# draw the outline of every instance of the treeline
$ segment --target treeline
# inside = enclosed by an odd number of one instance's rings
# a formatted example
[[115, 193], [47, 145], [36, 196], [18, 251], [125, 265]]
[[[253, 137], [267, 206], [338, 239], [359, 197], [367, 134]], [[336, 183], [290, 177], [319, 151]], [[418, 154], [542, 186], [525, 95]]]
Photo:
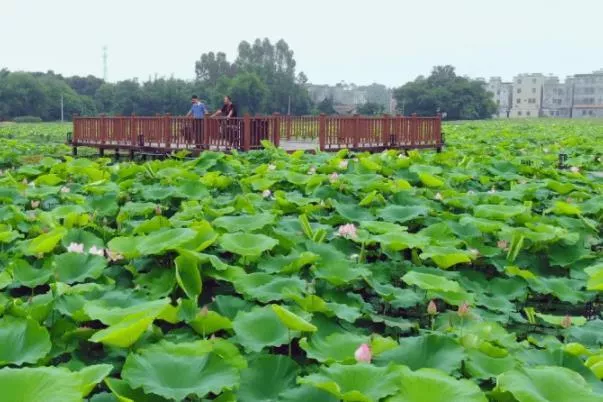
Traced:
[[126, 80], [111, 84], [91, 75], [86, 77], [64, 77], [51, 71], [45, 72], [11, 72], [5, 69], [0, 70], [0, 120], [9, 120], [21, 116], [34, 116], [46, 120], [59, 120], [61, 115], [61, 95], [63, 100], [65, 118], [69, 119], [73, 114], [90, 115], [104, 113], [114, 115], [153, 115], [157, 113], [185, 114], [189, 108], [191, 95], [196, 94], [205, 100], [211, 110], [220, 107], [224, 95], [228, 94], [235, 100], [241, 112], [258, 113], [286, 113], [290, 110], [292, 114], [307, 114], [317, 112], [304, 85], [308, 81], [303, 73], [296, 74], [296, 64], [292, 51], [283, 39], [273, 45], [268, 39], [258, 40], [252, 44], [246, 41], [240, 43], [237, 57], [232, 63], [227, 60], [225, 54], [212, 52], [202, 55], [195, 65], [196, 79], [190, 81], [173, 78], [151, 78], [144, 82], [136, 80]]

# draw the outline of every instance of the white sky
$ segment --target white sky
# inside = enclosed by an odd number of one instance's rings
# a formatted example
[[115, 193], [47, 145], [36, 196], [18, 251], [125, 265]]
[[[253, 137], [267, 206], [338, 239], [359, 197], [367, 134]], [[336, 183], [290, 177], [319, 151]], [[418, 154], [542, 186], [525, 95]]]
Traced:
[[453, 64], [460, 74], [476, 77], [502, 76], [506, 81], [521, 72], [553, 73], [562, 77], [576, 73], [587, 73], [603, 67], [603, 0], [314, 0], [234, 0], [216, 1], [186, 0], [0, 0], [0, 66], [14, 70], [45, 71], [50, 69], [65, 75], [102, 75], [102, 46], [107, 44], [109, 52], [109, 81], [138, 77], [144, 80], [155, 74], [190, 79], [194, 77], [194, 63], [204, 51], [224, 51], [233, 61], [239, 41], [267, 37], [272, 40], [285, 39], [294, 51], [299, 71], [305, 71], [311, 82], [333, 84], [342, 80], [362, 84], [377, 82], [392, 86], [399, 86], [421, 74], [427, 74], [436, 64]]

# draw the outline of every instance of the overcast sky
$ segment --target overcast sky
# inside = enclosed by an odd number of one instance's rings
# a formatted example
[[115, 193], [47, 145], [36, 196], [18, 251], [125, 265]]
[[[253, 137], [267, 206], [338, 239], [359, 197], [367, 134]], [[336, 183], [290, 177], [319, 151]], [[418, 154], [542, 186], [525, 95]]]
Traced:
[[109, 81], [138, 77], [143, 80], [155, 75], [190, 79], [194, 77], [194, 63], [205, 51], [224, 51], [232, 62], [240, 41], [267, 37], [274, 41], [284, 38], [294, 51], [299, 71], [305, 71], [311, 82], [333, 84], [342, 80], [362, 84], [377, 82], [392, 86], [399, 86], [421, 74], [427, 74], [435, 64], [453, 64], [460, 74], [476, 77], [500, 76], [509, 81], [516, 73], [533, 72], [552, 73], [561, 77], [603, 68], [603, 0], [300, 0], [230, 0], [209, 2], [200, 0], [0, 0], [0, 66], [13, 70], [55, 71], [64, 75], [102, 75], [102, 46], [108, 45]]

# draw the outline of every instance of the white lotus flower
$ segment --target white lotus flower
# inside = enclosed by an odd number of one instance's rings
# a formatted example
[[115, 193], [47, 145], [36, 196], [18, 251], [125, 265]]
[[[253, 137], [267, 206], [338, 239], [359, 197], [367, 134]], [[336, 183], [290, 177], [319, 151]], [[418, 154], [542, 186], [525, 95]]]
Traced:
[[112, 251], [108, 249], [106, 251], [107, 255], [107, 259], [112, 262], [116, 262], [123, 259], [124, 257], [120, 253]]
[[339, 162], [339, 169], [344, 170], [348, 168], [348, 163], [350, 163], [346, 160], [343, 160]]
[[312, 166], [308, 171], [308, 174], [311, 175], [315, 174], [316, 172], [316, 167]]
[[37, 209], [39, 206], [40, 205], [40, 201], [38, 200], [31, 200], [31, 206], [33, 209]]
[[489, 194], [493, 194], [497, 192], [496, 191], [495, 187], [492, 187], [488, 192]]
[[339, 177], [339, 176], [336, 172], [332, 173], [329, 177], [329, 181], [332, 183], [334, 183], [338, 181]]
[[80, 254], [84, 253], [84, 245], [85, 244], [72, 242], [72, 244], [71, 242], [67, 248], [67, 250], [68, 252]]
[[353, 239], [357, 237], [357, 230], [355, 225], [353, 224], [346, 224], [339, 227], [338, 232], [339, 235], [345, 238], [349, 238]]
[[573, 173], [579, 173], [580, 170], [579, 167], [573, 166], [571, 168], [570, 166], [570, 171]]
[[104, 257], [104, 250], [101, 248], [97, 248], [97, 247], [93, 245], [89, 250], [88, 253], [92, 255], [101, 256], [99, 257]]
[[270, 198], [272, 194], [270, 190], [267, 189], [262, 192], [263, 199], [264, 198]]
[[443, 198], [440, 192], [439, 192], [435, 195], [434, 199], [439, 201], [443, 200]]
[[61, 194], [62, 193], [70, 193], [70, 189], [68, 187], [64, 186], [60, 189]]
[[276, 165], [272, 164], [269, 164], [268, 168], [271, 172], [272, 171], [276, 170]]

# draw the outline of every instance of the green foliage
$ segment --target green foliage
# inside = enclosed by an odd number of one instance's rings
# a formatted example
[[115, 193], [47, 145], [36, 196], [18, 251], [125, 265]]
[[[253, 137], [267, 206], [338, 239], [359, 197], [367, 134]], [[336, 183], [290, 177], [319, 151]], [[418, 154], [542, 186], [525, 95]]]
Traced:
[[496, 106], [480, 81], [470, 79], [456, 75], [454, 67], [449, 65], [434, 67], [430, 76], [426, 78], [421, 76], [393, 91], [399, 110], [408, 115], [415, 113], [419, 115], [431, 116], [439, 112], [446, 113], [448, 120], [470, 120], [490, 118], [495, 111]]
[[[312, 402], [359, 401], [419, 402], [600, 401], [603, 394], [603, 322], [598, 304], [603, 281], [601, 234], [603, 189], [600, 177], [603, 131], [595, 122], [480, 122], [446, 125], [448, 146], [440, 153], [429, 151], [325, 154], [289, 154], [274, 148], [242, 154], [203, 153], [199, 158], [114, 163], [104, 158], [72, 158], [67, 148], [59, 146], [65, 125], [2, 124], [0, 135], [0, 400], [19, 401], [163, 402], [168, 401], [244, 401]], [[573, 170], [557, 169], [557, 153], [567, 153]], [[287, 73], [289, 63], [273, 61], [273, 70]], [[340, 176], [333, 184], [328, 177], [335, 171]]]

